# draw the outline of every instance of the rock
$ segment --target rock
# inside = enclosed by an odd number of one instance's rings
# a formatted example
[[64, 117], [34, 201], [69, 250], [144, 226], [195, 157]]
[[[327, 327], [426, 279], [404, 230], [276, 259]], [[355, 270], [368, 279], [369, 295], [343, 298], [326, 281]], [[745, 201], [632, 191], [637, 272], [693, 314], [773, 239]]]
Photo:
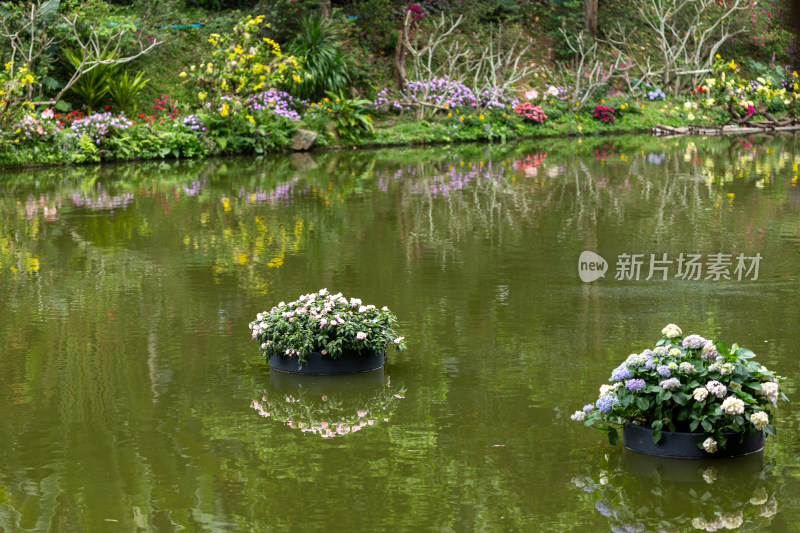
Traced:
[[314, 158], [310, 154], [306, 153], [292, 153], [291, 156], [291, 160], [292, 168], [297, 171], [303, 171], [312, 170], [318, 168], [318, 166]]
[[304, 129], [297, 129], [292, 136], [292, 149], [296, 151], [301, 151], [311, 149], [317, 138], [317, 133], [313, 131]]

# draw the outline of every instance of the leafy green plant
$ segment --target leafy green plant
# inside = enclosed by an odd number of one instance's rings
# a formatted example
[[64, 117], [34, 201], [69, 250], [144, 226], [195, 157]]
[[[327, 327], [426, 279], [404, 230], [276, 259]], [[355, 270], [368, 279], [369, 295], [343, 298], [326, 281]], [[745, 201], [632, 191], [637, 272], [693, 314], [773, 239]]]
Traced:
[[319, 102], [312, 104], [306, 114], [305, 120], [310, 123], [318, 125], [330, 125], [341, 139], [348, 141], [356, 140], [361, 136], [372, 136], [375, 130], [371, 112], [371, 102], [363, 99], [347, 99], [342, 92], [336, 93], [328, 92], [326, 97]]
[[[97, 107], [110, 90], [109, 83], [116, 75], [119, 69], [119, 65], [115, 64], [98, 64], [78, 78], [78, 79], [70, 89], [85, 101], [88, 111], [90, 112]], [[85, 51], [81, 50], [80, 55], [74, 51], [68, 48], [64, 48], [63, 51], [65, 56], [70, 64], [78, 70], [85, 60]], [[101, 60], [109, 60], [114, 58], [113, 53], [107, 52], [101, 56]]]
[[108, 93], [111, 98], [119, 109], [124, 111], [133, 108], [134, 114], [138, 108], [135, 100], [140, 91], [149, 83], [150, 79], [144, 79], [144, 72], [137, 73], [135, 77], [131, 79], [126, 71], [120, 76], [107, 80]]
[[298, 58], [301, 62], [303, 70], [300, 82], [289, 77], [284, 85], [285, 90], [294, 96], [305, 99], [318, 99], [328, 92], [340, 92], [346, 88], [351, 78], [351, 66], [338, 40], [334, 23], [316, 16], [311, 16], [302, 20], [300, 32], [290, 43], [288, 47], [290, 54]]

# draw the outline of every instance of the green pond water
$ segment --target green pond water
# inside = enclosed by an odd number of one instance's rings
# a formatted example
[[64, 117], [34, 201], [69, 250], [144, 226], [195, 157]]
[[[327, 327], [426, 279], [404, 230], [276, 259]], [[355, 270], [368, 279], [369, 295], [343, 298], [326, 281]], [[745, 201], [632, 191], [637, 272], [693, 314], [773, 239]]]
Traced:
[[[648, 531], [733, 530], [800, 531], [800, 418], [796, 391], [800, 377], [800, 137], [682, 138], [621, 137], [538, 141], [500, 146], [460, 146], [293, 155], [266, 159], [234, 159], [2, 171], [0, 181], [0, 530], [15, 531]], [[731, 461], [661, 462], [611, 447], [603, 435], [569, 419], [572, 412], [597, 398], [598, 388], [627, 355], [655, 345], [666, 323], [755, 350], [759, 361], [789, 378], [781, 388], [794, 401], [776, 410], [777, 439], [770, 439], [763, 454]], [[270, 373], [247, 326], [257, 313], [321, 287], [391, 309], [398, 316], [409, 350], [390, 353], [384, 372], [328, 381], [300, 382]], [[577, 261], [583, 251], [594, 251], [609, 263], [604, 279], [582, 282]], [[679, 254], [700, 254], [701, 279], [678, 275]], [[617, 276], [621, 257], [644, 253], [640, 275]], [[733, 254], [726, 276], [709, 276], [717, 254]], [[738, 255], [761, 258], [758, 270], [735, 270]], [[650, 253], [673, 262], [650, 277]]]

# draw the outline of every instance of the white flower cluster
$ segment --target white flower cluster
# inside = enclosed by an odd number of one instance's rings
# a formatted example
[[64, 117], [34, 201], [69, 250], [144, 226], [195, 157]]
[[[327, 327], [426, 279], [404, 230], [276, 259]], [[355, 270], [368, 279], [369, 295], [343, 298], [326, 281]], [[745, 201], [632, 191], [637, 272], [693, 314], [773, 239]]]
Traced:
[[714, 380], [709, 380], [705, 386], [709, 393], [721, 399], [727, 394], [727, 387], [718, 381]]
[[761, 430], [769, 424], [769, 417], [767, 413], [763, 411], [758, 412], [754, 413], [750, 416], [750, 420], [757, 430]]
[[779, 384], [776, 382], [765, 382], [761, 384], [761, 388], [760, 395], [765, 396], [771, 403], [776, 404], [779, 396]]
[[725, 399], [722, 404], [721, 408], [726, 414], [733, 415], [740, 415], [744, 413], [744, 407], [745, 409], [744, 401], [736, 397], [730, 396]]
[[703, 443], [703, 447], [706, 452], [711, 453], [715, 453], [718, 451], [717, 444], [716, 440], [710, 437], [708, 437]]
[[571, 420], [575, 421], [582, 422], [586, 419], [586, 414], [583, 410], [574, 411], [576, 412], [571, 415]]
[[703, 401], [707, 398], [708, 394], [708, 390], [704, 387], [695, 388], [692, 394], [695, 401], [699, 402]]
[[679, 368], [680, 371], [687, 374], [690, 374], [695, 372], [695, 368], [693, 364], [692, 364], [687, 361], [685, 361], [680, 363]]
[[670, 339], [675, 338], [681, 335], [682, 331], [677, 325], [673, 324], [668, 324], [662, 331], [663, 335]]

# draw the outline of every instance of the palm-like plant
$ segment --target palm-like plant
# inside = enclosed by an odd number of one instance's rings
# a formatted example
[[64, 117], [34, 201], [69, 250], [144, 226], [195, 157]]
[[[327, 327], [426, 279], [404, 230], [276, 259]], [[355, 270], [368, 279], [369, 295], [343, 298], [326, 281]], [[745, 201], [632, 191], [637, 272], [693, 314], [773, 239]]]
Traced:
[[144, 79], [144, 72], [139, 72], [135, 77], [131, 79], [126, 71], [120, 76], [108, 80], [108, 94], [120, 110], [128, 110], [132, 105], [134, 113], [136, 112], [136, 104], [135, 99], [139, 92], [149, 83], [150, 79]]
[[[119, 68], [119, 64], [104, 64], [100, 63], [87, 71], [72, 85], [71, 90], [78, 94], [85, 102], [90, 113], [95, 108], [109, 92], [109, 80], [113, 79]], [[70, 64], [77, 69], [81, 68], [85, 60], [85, 50], [81, 49], [80, 55], [67, 47], [62, 50]], [[109, 60], [114, 58], [113, 53], [105, 53], [99, 60]]]
[[310, 16], [302, 21], [300, 32], [289, 44], [289, 52], [294, 56], [301, 59], [303, 70], [301, 74], [302, 80], [299, 84], [293, 79], [285, 85], [284, 89], [295, 97], [312, 100], [321, 98], [327, 91], [336, 92], [344, 91], [350, 81], [350, 72], [351, 68], [348, 58], [343, 52], [335, 30], [334, 23], [316, 16]]

